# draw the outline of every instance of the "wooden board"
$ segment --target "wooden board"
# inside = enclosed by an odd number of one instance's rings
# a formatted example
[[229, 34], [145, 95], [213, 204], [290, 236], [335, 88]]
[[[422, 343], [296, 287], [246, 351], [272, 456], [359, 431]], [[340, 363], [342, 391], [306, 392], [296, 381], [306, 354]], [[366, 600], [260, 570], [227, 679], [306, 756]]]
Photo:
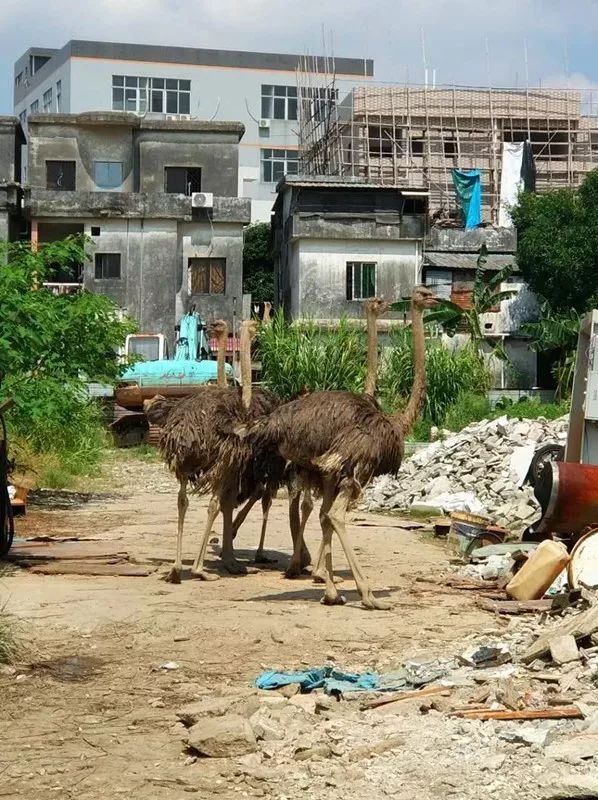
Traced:
[[488, 720], [525, 720], [548, 719], [578, 719], [583, 718], [583, 714], [577, 706], [564, 706], [542, 709], [504, 710], [477, 709], [453, 712], [452, 716], [456, 716], [469, 719]]
[[553, 609], [553, 603], [551, 599], [542, 600], [521, 601], [505, 600], [493, 600], [483, 597], [477, 599], [476, 603], [480, 607], [485, 610], [499, 614], [516, 614], [546, 612]]
[[35, 574], [54, 575], [64, 574], [96, 576], [113, 576], [146, 577], [155, 572], [155, 568], [147, 565], [132, 564], [128, 562], [114, 563], [102, 563], [90, 561], [79, 562], [75, 561], [57, 561], [52, 563], [33, 565], [29, 571]]

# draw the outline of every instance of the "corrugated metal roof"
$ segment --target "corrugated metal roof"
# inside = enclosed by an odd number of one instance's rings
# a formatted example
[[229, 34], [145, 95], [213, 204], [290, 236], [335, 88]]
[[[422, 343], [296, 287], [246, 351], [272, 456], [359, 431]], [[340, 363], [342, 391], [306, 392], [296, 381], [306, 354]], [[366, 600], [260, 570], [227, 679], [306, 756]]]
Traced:
[[[464, 270], [476, 270], [479, 253], [456, 253], [436, 251], [426, 251], [424, 257], [424, 266], [438, 268]], [[487, 255], [487, 260], [485, 265], [486, 269], [499, 270], [511, 264], [516, 272], [517, 268], [514, 254], [504, 254], [492, 253]]]

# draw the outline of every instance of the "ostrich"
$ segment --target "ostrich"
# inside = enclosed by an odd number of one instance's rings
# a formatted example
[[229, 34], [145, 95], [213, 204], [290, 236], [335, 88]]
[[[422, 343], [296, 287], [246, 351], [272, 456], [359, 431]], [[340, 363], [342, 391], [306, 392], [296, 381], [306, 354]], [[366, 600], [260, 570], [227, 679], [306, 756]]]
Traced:
[[[302, 475], [300, 468], [294, 476], [295, 492], [290, 498], [291, 505], [290, 512], [292, 516], [291, 524], [299, 530], [299, 539], [290, 564], [285, 573], [286, 578], [294, 578], [300, 575], [305, 565], [298, 557], [303, 540], [305, 526], [313, 508], [312, 493], [310, 487], [309, 474]], [[364, 396], [371, 398], [374, 403], [377, 389], [378, 353], [377, 321], [379, 317], [386, 313], [390, 307], [389, 303], [377, 298], [373, 298], [365, 302], [367, 341], [367, 368], [364, 389]], [[316, 565], [312, 573], [313, 582], [325, 583], [325, 570], [323, 541], [319, 549]], [[299, 494], [303, 488], [303, 498], [301, 502], [301, 519], [299, 523], [297, 506]]]
[[275, 409], [266, 419], [257, 423], [248, 436], [255, 446], [276, 448], [283, 458], [295, 465], [322, 493], [322, 504], [320, 512], [326, 573], [326, 585], [323, 600], [324, 604], [337, 604], [343, 602], [334, 583], [332, 564], [332, 534], [336, 532], [344, 550], [364, 607], [374, 609], [388, 609], [390, 605], [375, 598], [347, 537], [345, 523], [347, 509], [374, 476], [398, 472], [403, 457], [405, 436], [419, 416], [425, 399], [426, 386], [423, 311], [434, 306], [438, 301], [426, 286], [414, 289], [411, 304], [414, 362], [414, 377], [411, 395], [404, 411], [391, 415], [383, 413], [369, 396], [337, 391], [314, 392]]

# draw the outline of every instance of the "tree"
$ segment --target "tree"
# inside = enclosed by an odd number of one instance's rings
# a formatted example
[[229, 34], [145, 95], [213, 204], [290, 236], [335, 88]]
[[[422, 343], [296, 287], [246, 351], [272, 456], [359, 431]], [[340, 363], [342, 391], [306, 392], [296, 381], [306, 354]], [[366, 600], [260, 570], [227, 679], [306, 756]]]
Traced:
[[269, 223], [256, 223], [249, 226], [245, 231], [243, 254], [243, 293], [251, 293], [253, 302], [273, 301], [274, 293], [274, 270], [271, 246], [271, 229]]
[[577, 343], [582, 316], [573, 309], [569, 309], [565, 312], [553, 312], [546, 302], [541, 307], [540, 319], [536, 322], [524, 324], [523, 330], [531, 336], [531, 348], [539, 352], [545, 352], [551, 354], [554, 359], [552, 373], [556, 381], [556, 396], [559, 400], [569, 395], [572, 391]]
[[593, 307], [598, 299], [598, 170], [588, 173], [579, 189], [566, 188], [541, 194], [521, 193], [515, 207], [510, 211], [518, 232], [517, 262], [525, 279], [533, 291], [547, 302], [552, 312], [567, 312], [571, 309], [582, 312]]
[[45, 244], [33, 251], [29, 242], [0, 243], [0, 296], [2, 300], [2, 311], [0, 315], [0, 398], [11, 394], [16, 402], [11, 416], [29, 436], [33, 426], [27, 427], [27, 419], [47, 426], [74, 424], [77, 411], [86, 403], [84, 388], [86, 381], [114, 382], [122, 369], [116, 350], [136, 327], [131, 319], [120, 320], [116, 303], [108, 297], [84, 292], [68, 295], [55, 295], [42, 285], [57, 270], [64, 270], [85, 260], [85, 238], [69, 237], [62, 241]]

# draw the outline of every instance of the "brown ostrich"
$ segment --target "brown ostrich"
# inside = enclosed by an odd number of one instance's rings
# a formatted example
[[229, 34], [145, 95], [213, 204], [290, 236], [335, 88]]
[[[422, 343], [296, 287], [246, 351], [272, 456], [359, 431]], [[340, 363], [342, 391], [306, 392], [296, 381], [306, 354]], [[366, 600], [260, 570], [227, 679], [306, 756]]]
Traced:
[[[179, 583], [182, 566], [182, 545], [184, 521], [188, 505], [187, 487], [190, 483], [194, 493], [211, 493], [206, 526], [207, 533], [211, 532], [212, 526], [219, 511], [223, 512], [225, 531], [221, 564], [232, 573], [246, 570], [234, 558], [232, 551], [232, 521], [228, 519], [238, 502], [239, 486], [239, 472], [246, 469], [248, 445], [236, 446], [239, 439], [233, 435], [236, 427], [251, 420], [249, 409], [251, 402], [251, 380], [249, 379], [240, 392], [235, 388], [226, 386], [208, 386], [177, 402], [167, 415], [164, 422], [160, 445], [164, 459], [179, 481], [177, 542], [175, 562], [165, 580]], [[241, 326], [241, 346], [242, 370], [250, 372], [250, 340], [255, 334], [255, 323], [245, 321]], [[196, 569], [197, 560], [191, 575], [208, 580], [216, 578]], [[218, 326], [219, 344], [226, 334], [225, 326]], [[219, 356], [223, 349], [219, 346]]]
[[258, 422], [248, 436], [255, 446], [276, 448], [282, 457], [297, 467], [322, 493], [322, 504], [320, 512], [326, 573], [326, 586], [323, 601], [326, 605], [343, 602], [334, 583], [332, 560], [332, 534], [336, 532], [345, 553], [363, 604], [366, 608], [385, 609], [390, 605], [375, 598], [347, 537], [345, 523], [348, 508], [374, 476], [398, 472], [403, 456], [405, 436], [419, 416], [424, 403], [426, 386], [423, 311], [439, 302], [428, 288], [419, 287], [414, 290], [411, 304], [414, 360], [414, 378], [411, 396], [404, 410], [392, 415], [383, 413], [369, 396], [362, 396], [347, 392], [314, 392], [275, 409], [265, 420]]
[[[376, 396], [378, 371], [378, 343], [377, 322], [380, 317], [388, 311], [390, 304], [378, 298], [374, 298], [365, 302], [364, 307], [366, 318], [367, 346], [367, 368], [364, 389], [364, 396], [369, 397], [374, 401]], [[310, 477], [308, 473], [303, 475], [301, 469], [295, 469], [294, 480], [289, 490], [290, 500], [291, 527], [295, 526], [298, 530], [297, 553], [301, 550], [306, 524], [313, 508], [312, 492], [310, 486]], [[311, 573], [315, 582], [324, 583], [326, 579], [323, 540], [319, 549], [316, 565]], [[304, 559], [298, 560], [295, 551], [290, 564], [285, 573], [286, 578], [295, 578], [301, 574], [305, 566]], [[301, 491], [302, 493], [300, 522], [297, 507]], [[297, 537], [293, 537], [294, 544]]]

